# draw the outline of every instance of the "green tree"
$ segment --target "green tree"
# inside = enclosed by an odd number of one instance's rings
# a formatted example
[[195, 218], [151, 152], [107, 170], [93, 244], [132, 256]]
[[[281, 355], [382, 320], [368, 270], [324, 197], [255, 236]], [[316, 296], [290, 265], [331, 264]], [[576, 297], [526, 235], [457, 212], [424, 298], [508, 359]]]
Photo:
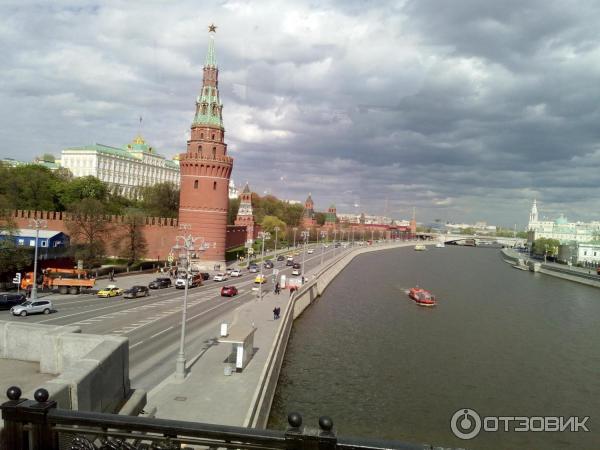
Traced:
[[179, 190], [173, 183], [165, 182], [146, 187], [142, 191], [142, 195], [143, 199], [140, 206], [141, 208], [147, 216], [160, 217], [177, 217], [179, 208]]
[[318, 225], [324, 225], [326, 218], [326, 214], [322, 212], [319, 212], [315, 213], [315, 218]]
[[104, 209], [104, 204], [99, 200], [91, 198], [86, 198], [71, 205], [68, 211], [70, 213], [66, 223], [67, 228], [71, 237], [71, 247], [74, 258], [78, 260], [83, 260], [84, 267], [91, 268], [99, 265], [103, 259], [106, 253], [106, 245], [105, 240], [107, 235], [112, 228], [103, 213]]
[[59, 197], [62, 205], [67, 208], [83, 199], [94, 199], [106, 204], [109, 197], [109, 190], [107, 184], [92, 176], [86, 176], [84, 177], [75, 178], [67, 183], [60, 184], [62, 188]]
[[272, 239], [274, 239], [275, 232], [274, 229], [275, 227], [279, 227], [278, 235], [279, 237], [283, 236], [286, 228], [286, 224], [282, 220], [275, 216], [265, 216], [260, 224], [263, 231], [270, 232], [272, 235]]
[[12, 208], [38, 210], [59, 210], [60, 206], [60, 201], [57, 194], [57, 189], [61, 183], [59, 177], [47, 168], [43, 166], [35, 164], [26, 165], [9, 168], [7, 174], [10, 178], [3, 183], [0, 194], [5, 195]]
[[130, 265], [144, 256], [147, 249], [147, 242], [143, 234], [142, 229], [145, 223], [145, 216], [141, 210], [133, 208], [130, 208], [125, 211], [125, 230], [121, 242], [120, 255], [127, 258], [129, 266]]
[[539, 238], [534, 241], [532, 249], [533, 253], [540, 256], [544, 256], [557, 257], [560, 243], [557, 239]]

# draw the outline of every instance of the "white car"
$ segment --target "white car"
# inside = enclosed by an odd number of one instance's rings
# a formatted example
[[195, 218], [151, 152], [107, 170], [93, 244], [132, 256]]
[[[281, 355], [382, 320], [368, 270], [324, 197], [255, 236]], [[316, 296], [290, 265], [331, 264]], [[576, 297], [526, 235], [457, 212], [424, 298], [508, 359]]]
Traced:
[[214, 281], [224, 281], [228, 280], [228, 277], [226, 273], [217, 273], [213, 278]]
[[301, 270], [299, 269], [293, 269], [292, 271], [292, 275], [295, 276], [299, 276], [301, 274]]
[[239, 269], [233, 269], [230, 274], [231, 277], [239, 277], [243, 275]]
[[314, 253], [314, 249], [311, 248], [307, 250], [308, 255], [309, 254], [313, 254]]
[[49, 314], [53, 311], [53, 306], [51, 301], [45, 300], [38, 300], [34, 301], [27, 301], [19, 305], [12, 307], [10, 310], [11, 313], [16, 316], [20, 316], [24, 317], [30, 314], [38, 313]]

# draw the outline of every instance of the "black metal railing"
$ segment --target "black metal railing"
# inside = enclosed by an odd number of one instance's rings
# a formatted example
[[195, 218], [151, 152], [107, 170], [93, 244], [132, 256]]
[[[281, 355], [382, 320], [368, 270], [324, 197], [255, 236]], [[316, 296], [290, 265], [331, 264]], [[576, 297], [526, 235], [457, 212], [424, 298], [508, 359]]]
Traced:
[[324, 416], [319, 419], [319, 428], [311, 428], [303, 426], [301, 414], [292, 413], [288, 416], [289, 428], [285, 431], [266, 430], [152, 418], [59, 409], [55, 401], [50, 400], [46, 389], [38, 389], [34, 395], [35, 400], [21, 399], [21, 390], [17, 387], [12, 387], [7, 390], [8, 401], [0, 406], [4, 427], [1, 433], [1, 448], [9, 450], [172, 450], [186, 448], [218, 449], [295, 450], [435, 450], [432, 446], [425, 444], [417, 445], [393, 441], [348, 439], [336, 436], [331, 418]]

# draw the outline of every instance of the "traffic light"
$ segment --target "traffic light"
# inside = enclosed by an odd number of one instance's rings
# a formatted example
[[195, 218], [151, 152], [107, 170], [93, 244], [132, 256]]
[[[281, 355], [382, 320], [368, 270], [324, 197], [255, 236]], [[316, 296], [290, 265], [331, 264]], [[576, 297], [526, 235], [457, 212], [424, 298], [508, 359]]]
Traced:
[[20, 285], [21, 281], [21, 273], [16, 273], [15, 277], [13, 279], [13, 284]]

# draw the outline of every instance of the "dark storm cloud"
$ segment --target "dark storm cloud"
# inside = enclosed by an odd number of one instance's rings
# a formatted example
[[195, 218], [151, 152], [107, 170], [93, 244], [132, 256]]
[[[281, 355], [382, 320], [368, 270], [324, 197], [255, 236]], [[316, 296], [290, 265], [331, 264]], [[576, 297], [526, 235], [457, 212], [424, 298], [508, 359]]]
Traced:
[[96, 142], [122, 146], [136, 134], [138, 116], [144, 116], [143, 135], [151, 144], [169, 157], [183, 150], [200, 84], [207, 41], [206, 24], [214, 21], [218, 26], [216, 45], [228, 147], [235, 160], [233, 177], [238, 184], [248, 181], [258, 193], [270, 192], [283, 198], [302, 200], [311, 192], [319, 210], [335, 202], [340, 212], [392, 213], [397, 217], [408, 217], [415, 205], [420, 220], [447, 219], [523, 225], [535, 196], [548, 214], [568, 213], [572, 218], [590, 220], [600, 205], [594, 194], [600, 162], [600, 52], [596, 29], [600, 19], [600, 6], [594, 2], [512, 1], [501, 2], [421, 0], [398, 2], [371, 1], [281, 2], [215, 1], [199, 4], [194, 0], [130, 2], [60, 1], [50, 2], [2, 2], [0, 30], [0, 114], [2, 118], [2, 155], [26, 160], [46, 151], [57, 154], [65, 147]]

